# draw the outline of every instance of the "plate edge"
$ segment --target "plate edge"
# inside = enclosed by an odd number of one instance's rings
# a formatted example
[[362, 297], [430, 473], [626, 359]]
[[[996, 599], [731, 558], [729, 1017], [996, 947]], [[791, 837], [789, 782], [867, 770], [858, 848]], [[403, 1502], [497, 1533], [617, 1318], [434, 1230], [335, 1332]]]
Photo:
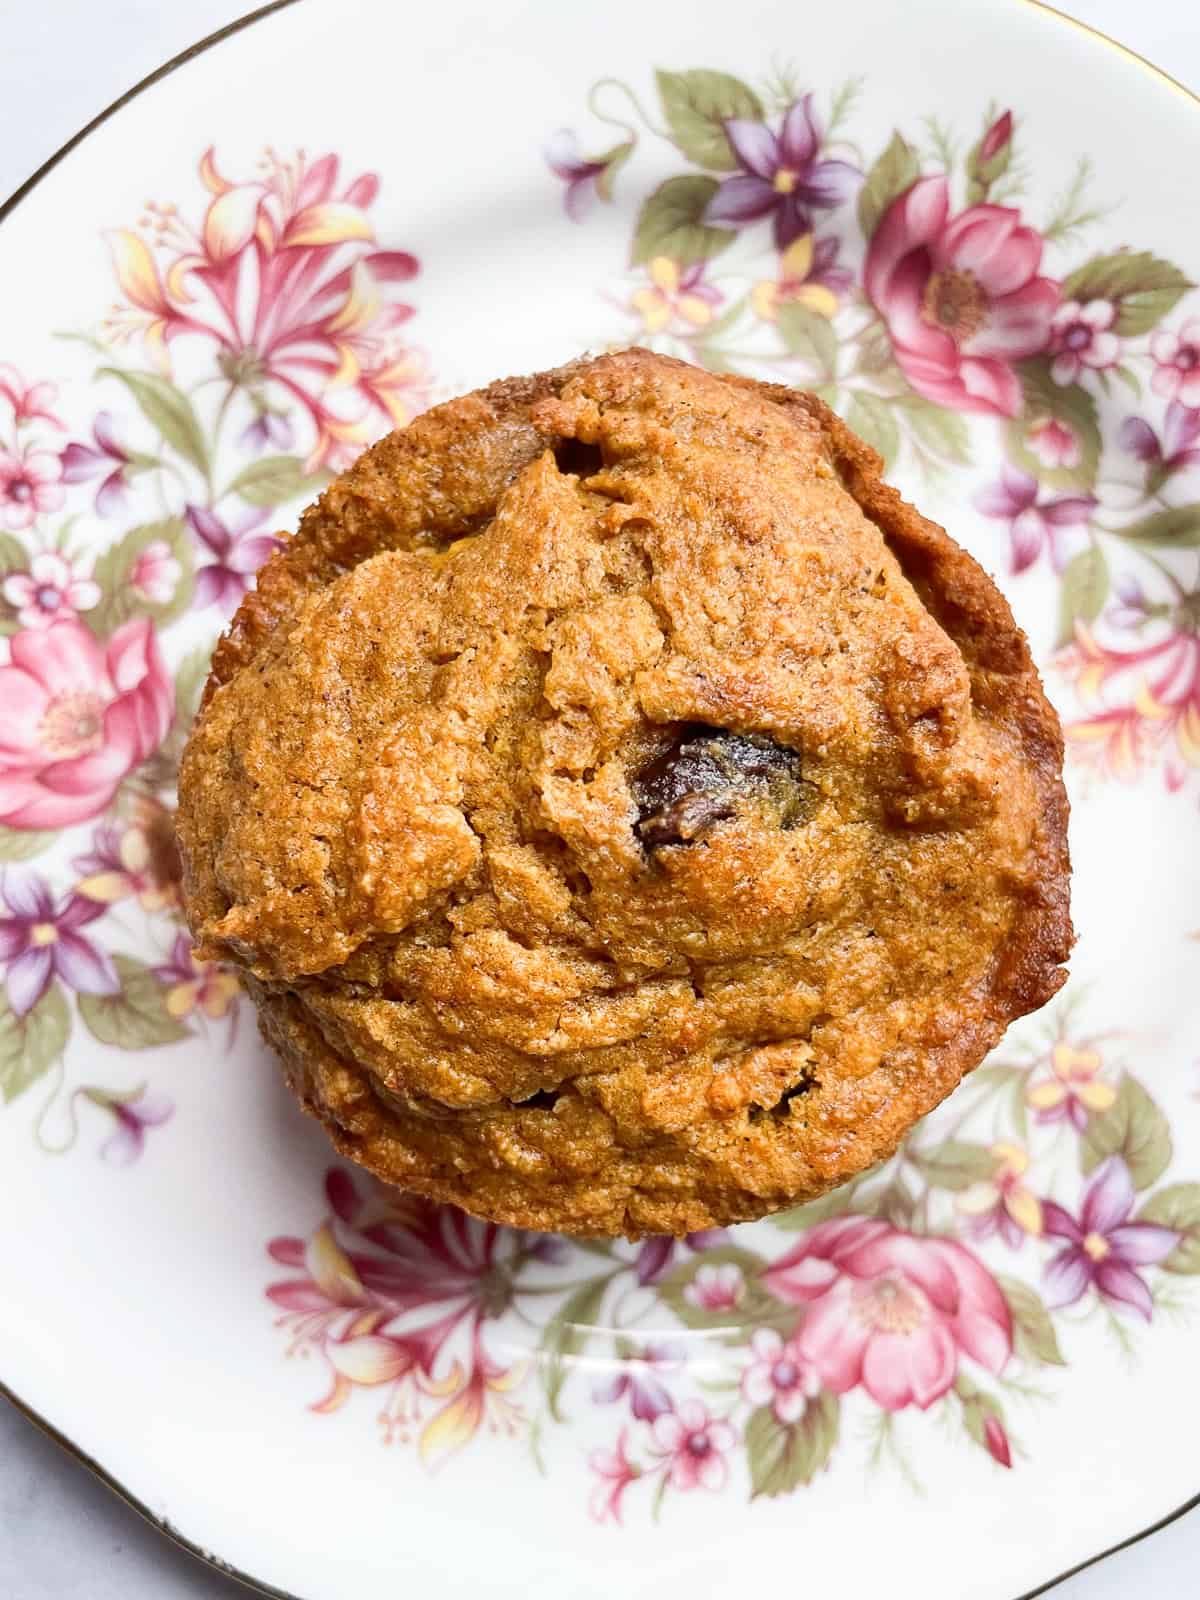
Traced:
[[[268, 1597], [272, 1600], [303, 1600], [300, 1596], [244, 1572], [215, 1553], [194, 1542], [167, 1518], [157, 1515], [99, 1462], [19, 1396], [8, 1384], [0, 1380], [0, 1398], [9, 1403], [45, 1436], [72, 1458], [154, 1529], [207, 1567], [241, 1584], [250, 1592]], [[286, 5], [293, 0], [281, 0]]]
[[[244, 1571], [192, 1540], [167, 1518], [158, 1516], [100, 1463], [20, 1397], [8, 1384], [0, 1379], [0, 1398], [8, 1402], [36, 1428], [82, 1466], [149, 1525], [206, 1566], [239, 1583], [252, 1593], [267, 1596], [272, 1600], [300, 1600], [304, 1598]], [[1018, 1596], [1014, 1600], [1036, 1600], [1072, 1577], [1151, 1537], [1200, 1507], [1200, 1497], [1198, 1493], [1153, 1523]]]
[[107, 105], [55, 151], [0, 204], [0, 222], [80, 143], [139, 94], [213, 46], [272, 14], [294, 4], [298, 0], [269, 0], [266, 4], [234, 20], [181, 51], [138, 81], [116, 99]]
[[[1086, 35], [1090, 35], [1126, 57], [1139, 67], [1148, 71], [1165, 85], [1200, 107], [1200, 93], [1193, 90], [1151, 60], [1100, 29], [1048, 3], [1048, 0], [1019, 0], [1032, 9], [1046, 14]], [[1023, 1596], [1018, 1600], [1028, 1600]]]

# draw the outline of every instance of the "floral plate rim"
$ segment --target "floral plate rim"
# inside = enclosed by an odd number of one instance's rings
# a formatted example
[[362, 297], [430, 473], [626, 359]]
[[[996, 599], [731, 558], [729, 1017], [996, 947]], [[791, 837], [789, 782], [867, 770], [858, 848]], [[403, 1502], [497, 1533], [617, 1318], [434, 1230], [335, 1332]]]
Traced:
[[[300, 1596], [247, 1572], [192, 1539], [168, 1518], [159, 1515], [102, 1464], [0, 1378], [0, 1396], [159, 1533], [211, 1569], [275, 1600], [304, 1600]], [[296, 5], [299, 0], [270, 0], [265, 4], [237, 18], [181, 50], [124, 91], [68, 139], [0, 203], [0, 224], [83, 141], [142, 93], [187, 63], [273, 14]], [[1019, 1595], [1013, 1600], [1035, 1600], [1071, 1577], [1149, 1538], [1200, 1507], [1200, 1491], [1153, 1522]], [[1017, 4], [1045, 13], [1121, 54], [1170, 89], [1185, 96], [1200, 109], [1200, 96], [1152, 61], [1097, 28], [1041, 0], [1013, 0]]]

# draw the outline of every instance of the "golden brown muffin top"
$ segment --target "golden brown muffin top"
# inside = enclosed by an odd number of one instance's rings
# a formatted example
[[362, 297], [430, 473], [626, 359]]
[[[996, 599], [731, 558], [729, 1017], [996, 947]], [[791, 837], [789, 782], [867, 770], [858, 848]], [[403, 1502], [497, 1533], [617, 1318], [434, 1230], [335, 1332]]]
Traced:
[[268, 565], [216, 655], [206, 705], [183, 760], [180, 815], [190, 917], [202, 953], [243, 967], [296, 1087], [346, 1151], [390, 1180], [507, 1221], [585, 1232], [679, 1230], [750, 1215], [815, 1195], [880, 1157], [979, 1060], [1009, 1022], [1056, 991], [1070, 940], [1060, 732], [1004, 600], [974, 561], [878, 481], [879, 463], [813, 396], [709, 375], [636, 349], [494, 388], [439, 408], [373, 448], [305, 514], [298, 536]]

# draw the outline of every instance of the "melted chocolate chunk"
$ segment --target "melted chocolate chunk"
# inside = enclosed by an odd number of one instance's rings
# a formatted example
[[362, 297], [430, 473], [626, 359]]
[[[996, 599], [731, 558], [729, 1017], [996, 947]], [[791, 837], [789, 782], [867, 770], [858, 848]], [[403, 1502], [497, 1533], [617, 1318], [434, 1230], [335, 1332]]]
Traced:
[[553, 450], [559, 473], [577, 475], [581, 480], [590, 477], [602, 470], [605, 463], [600, 447], [572, 438], [560, 440]]
[[779, 828], [792, 828], [801, 818], [803, 790], [801, 758], [797, 753], [759, 735], [737, 735], [721, 729], [695, 726], [684, 729], [678, 740], [637, 774], [632, 783], [639, 813], [635, 831], [649, 849], [690, 843], [718, 822], [736, 815], [740, 800], [753, 800]]

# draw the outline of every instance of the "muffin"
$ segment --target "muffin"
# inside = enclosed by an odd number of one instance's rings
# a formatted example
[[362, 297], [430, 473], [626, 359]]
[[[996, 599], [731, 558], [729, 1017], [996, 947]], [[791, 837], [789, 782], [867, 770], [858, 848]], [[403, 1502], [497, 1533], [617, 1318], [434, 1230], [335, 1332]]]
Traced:
[[201, 956], [235, 965], [294, 1091], [344, 1154], [390, 1183], [514, 1226], [594, 1235], [679, 1233], [750, 1218], [813, 1198], [887, 1156], [1020, 1017], [1058, 990], [1071, 941], [1061, 733], [1010, 608], [977, 563], [880, 480], [881, 460], [811, 394], [712, 374], [636, 349], [493, 385], [433, 410], [376, 444], [303, 515], [298, 533], [269, 561], [220, 644], [181, 770], [179, 819], [188, 917]]

